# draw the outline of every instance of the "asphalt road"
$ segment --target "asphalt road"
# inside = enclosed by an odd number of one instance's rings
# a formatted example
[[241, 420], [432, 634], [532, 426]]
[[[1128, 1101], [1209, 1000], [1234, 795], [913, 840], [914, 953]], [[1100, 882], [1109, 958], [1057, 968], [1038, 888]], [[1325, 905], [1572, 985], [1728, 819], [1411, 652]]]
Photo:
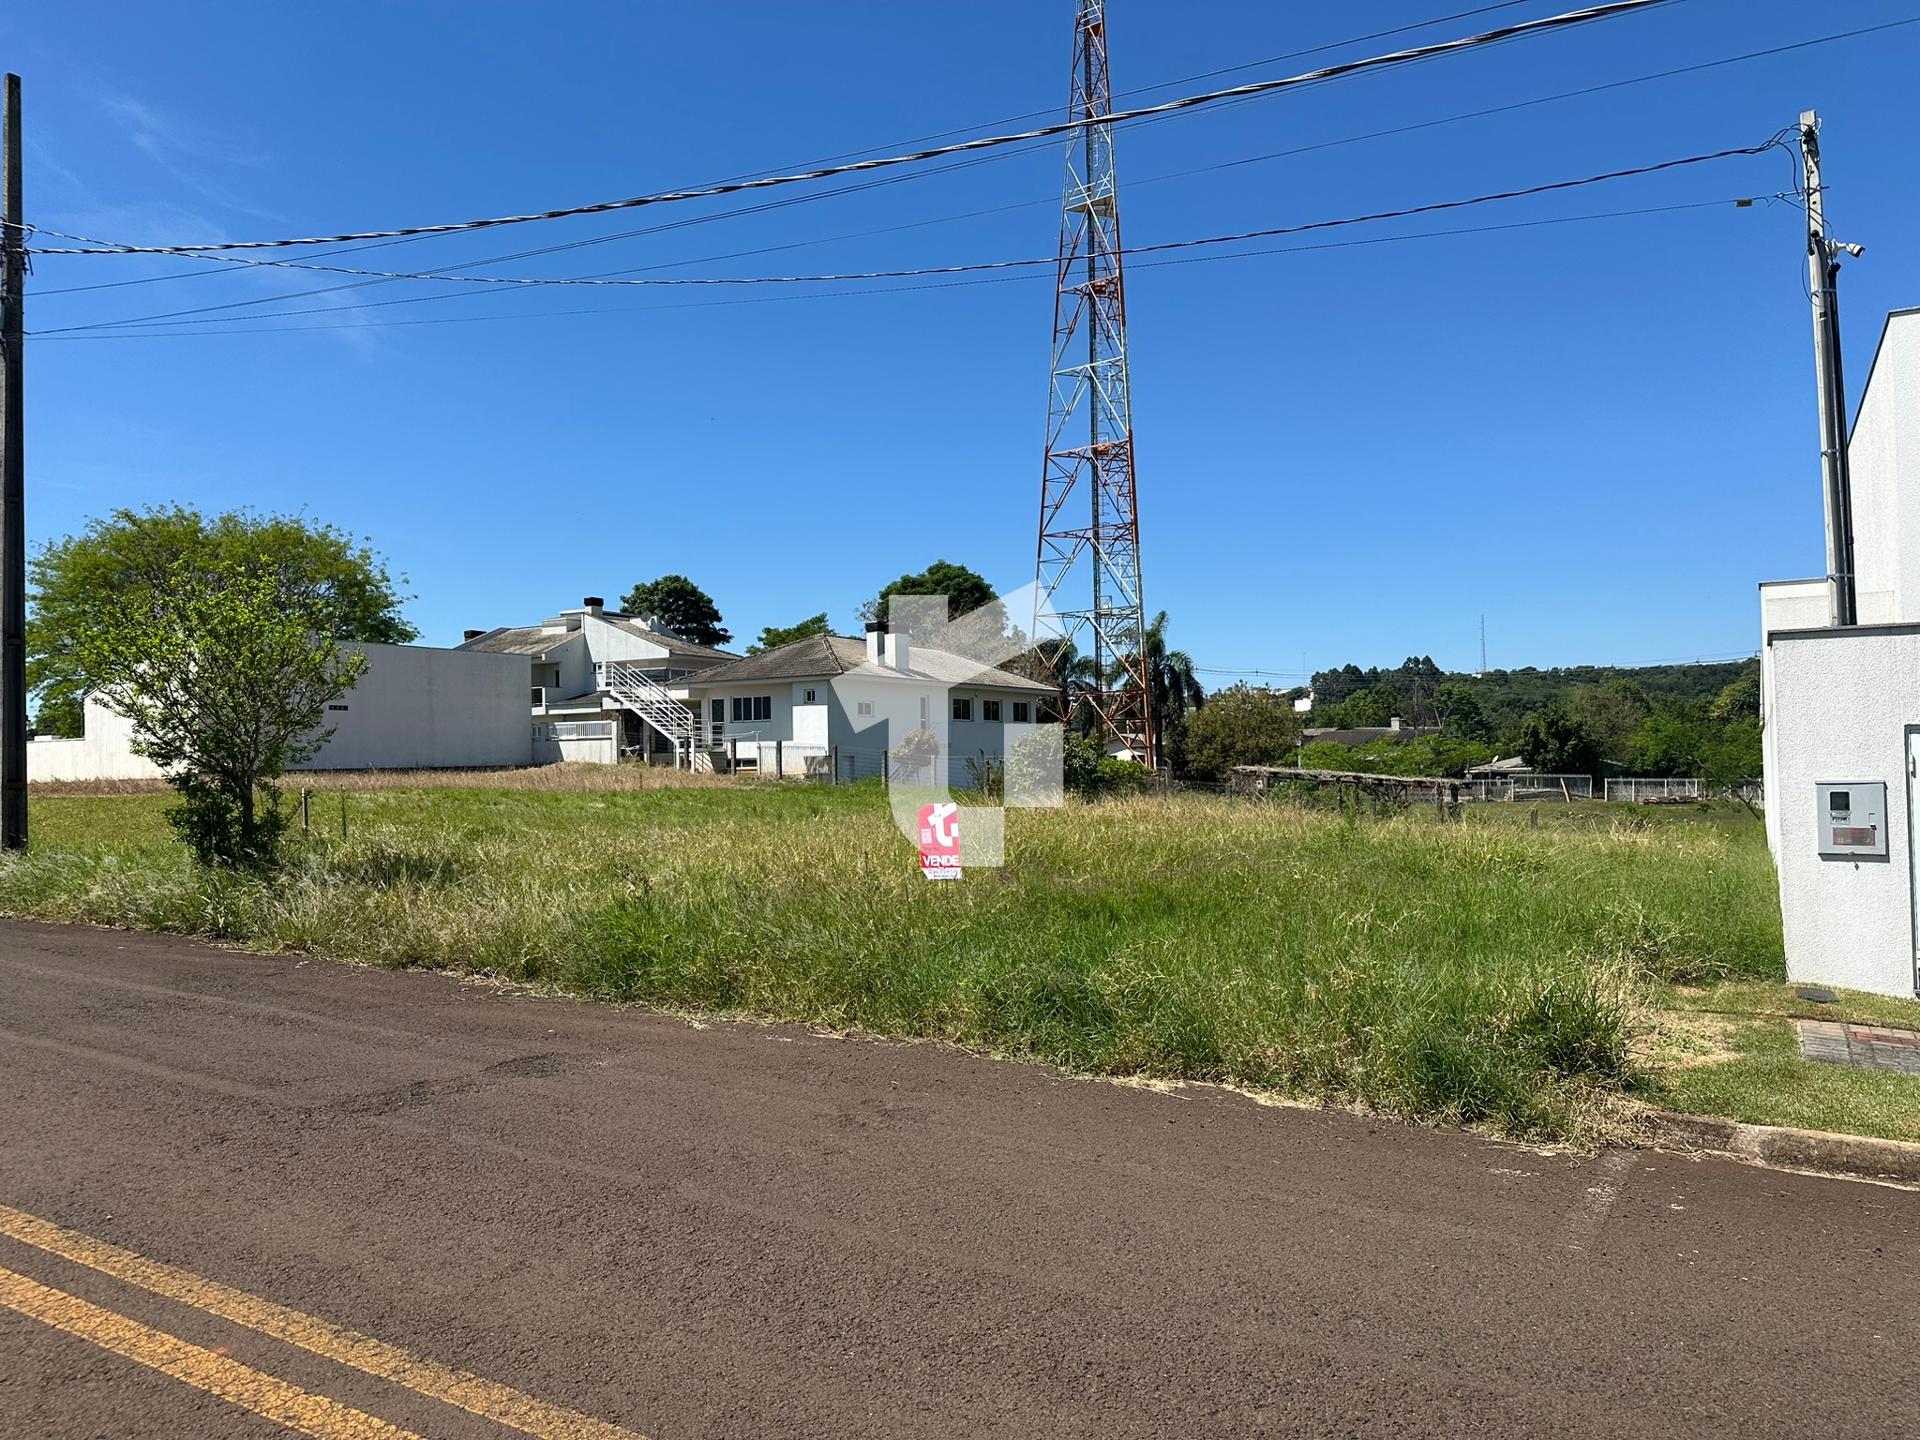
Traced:
[[1920, 1193], [1656, 1154], [1559, 1155], [1194, 1090], [1167, 1095], [919, 1046], [820, 1037], [795, 1028], [716, 1026], [521, 995], [438, 975], [376, 972], [114, 932], [3, 924], [0, 953], [0, 1435], [77, 1440], [311, 1434], [331, 1440], [402, 1436], [776, 1437], [1485, 1436], [1896, 1436], [1920, 1433]]

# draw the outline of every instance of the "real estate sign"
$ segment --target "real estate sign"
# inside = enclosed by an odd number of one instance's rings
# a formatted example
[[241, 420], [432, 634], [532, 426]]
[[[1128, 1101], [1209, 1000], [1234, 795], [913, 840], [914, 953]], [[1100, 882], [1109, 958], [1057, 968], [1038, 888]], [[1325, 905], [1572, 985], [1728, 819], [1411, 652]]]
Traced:
[[921, 873], [929, 880], [961, 879], [962, 871], [957, 803], [942, 802], [923, 805], [918, 812], [918, 833]]

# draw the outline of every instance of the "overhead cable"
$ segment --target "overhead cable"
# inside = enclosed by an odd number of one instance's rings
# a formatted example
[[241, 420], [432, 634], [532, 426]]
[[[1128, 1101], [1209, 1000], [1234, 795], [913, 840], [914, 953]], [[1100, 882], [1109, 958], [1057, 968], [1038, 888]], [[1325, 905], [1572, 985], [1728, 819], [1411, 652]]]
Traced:
[[1392, 67], [1651, 9], [1675, 0], [1610, 0], [1606, 3], [1509, 25], [1473, 35], [1339, 63], [1297, 75], [1271, 79], [1017, 132], [809, 170], [515, 215], [311, 237], [169, 245], [74, 249], [32, 247], [36, 254], [202, 254], [353, 242], [471, 231], [639, 208], [646, 206], [707, 198], [920, 162], [931, 159], [1043, 139], [1096, 125], [1110, 125], [1236, 99], [1268, 94], [1369, 71]]

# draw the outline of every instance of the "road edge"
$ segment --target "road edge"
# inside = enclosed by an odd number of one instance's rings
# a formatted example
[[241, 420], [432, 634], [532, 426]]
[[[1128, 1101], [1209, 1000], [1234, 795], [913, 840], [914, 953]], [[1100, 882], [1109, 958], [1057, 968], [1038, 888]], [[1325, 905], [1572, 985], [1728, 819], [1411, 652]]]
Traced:
[[1656, 1148], [1707, 1152], [1782, 1168], [1920, 1185], [1920, 1143], [1768, 1125], [1666, 1111], [1653, 1111], [1641, 1117], [1646, 1140]]

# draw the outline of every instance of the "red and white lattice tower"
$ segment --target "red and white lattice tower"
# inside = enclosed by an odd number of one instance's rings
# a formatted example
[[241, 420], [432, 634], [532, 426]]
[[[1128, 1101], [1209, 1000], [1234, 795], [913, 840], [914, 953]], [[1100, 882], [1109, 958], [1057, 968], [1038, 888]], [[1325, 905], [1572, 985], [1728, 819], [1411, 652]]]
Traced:
[[[1075, 132], [1068, 148], [1057, 276], [1050, 405], [1039, 524], [1034, 640], [1061, 677], [1069, 710], [1084, 709], [1109, 750], [1154, 763], [1155, 749], [1144, 652], [1145, 630], [1118, 193], [1110, 124], [1087, 123]], [[1104, 0], [1078, 0], [1069, 117], [1090, 122], [1112, 112]], [[1069, 688], [1065, 672], [1069, 657], [1091, 661]]]

